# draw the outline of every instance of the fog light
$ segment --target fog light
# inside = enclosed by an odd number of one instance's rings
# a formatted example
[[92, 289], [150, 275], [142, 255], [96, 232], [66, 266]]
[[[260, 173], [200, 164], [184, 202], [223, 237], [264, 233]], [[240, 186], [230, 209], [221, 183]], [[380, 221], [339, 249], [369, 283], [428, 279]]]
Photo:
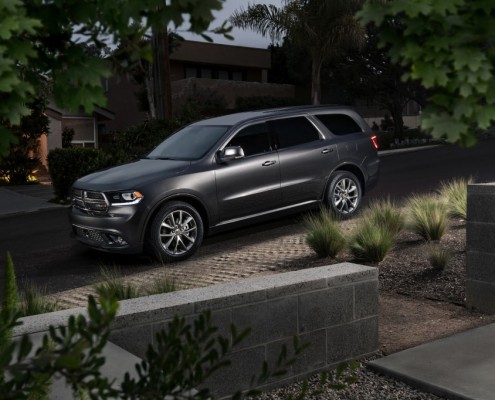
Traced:
[[108, 244], [113, 245], [111, 244], [116, 244], [120, 246], [123, 246], [128, 244], [123, 238], [118, 235], [111, 234], [107, 234], [107, 235], [110, 240]]

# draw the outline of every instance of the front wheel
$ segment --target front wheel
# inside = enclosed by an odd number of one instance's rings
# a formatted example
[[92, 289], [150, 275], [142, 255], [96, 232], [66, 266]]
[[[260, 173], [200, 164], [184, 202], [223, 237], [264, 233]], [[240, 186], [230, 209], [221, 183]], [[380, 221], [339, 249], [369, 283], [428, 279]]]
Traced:
[[161, 260], [165, 262], [169, 262], [180, 261], [188, 258], [194, 254], [202, 243], [204, 232], [203, 222], [200, 215], [194, 207], [187, 203], [179, 201], [166, 203], [157, 213], [152, 222], [149, 239], [156, 256]]
[[327, 204], [335, 215], [344, 218], [348, 218], [354, 215], [358, 209], [361, 203], [362, 195], [361, 185], [358, 178], [352, 173], [345, 171], [337, 171], [331, 175], [327, 195]]

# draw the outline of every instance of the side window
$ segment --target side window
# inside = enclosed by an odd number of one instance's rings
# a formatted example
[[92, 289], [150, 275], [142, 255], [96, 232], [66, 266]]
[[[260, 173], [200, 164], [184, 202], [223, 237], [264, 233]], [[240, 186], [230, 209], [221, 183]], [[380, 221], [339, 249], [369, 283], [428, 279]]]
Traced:
[[314, 116], [318, 119], [323, 123], [330, 132], [336, 135], [345, 135], [349, 134], [362, 132], [361, 128], [350, 116], [343, 114], [321, 114]]
[[249, 126], [243, 129], [235, 135], [235, 137], [229, 142], [228, 146], [240, 146], [243, 148], [245, 156], [249, 156], [272, 151], [272, 147], [269, 140], [269, 130], [265, 123], [262, 123]]
[[268, 123], [277, 140], [277, 148], [285, 148], [319, 140], [320, 136], [317, 130], [311, 122], [306, 117], [295, 117], [293, 118], [289, 118], [270, 121]]

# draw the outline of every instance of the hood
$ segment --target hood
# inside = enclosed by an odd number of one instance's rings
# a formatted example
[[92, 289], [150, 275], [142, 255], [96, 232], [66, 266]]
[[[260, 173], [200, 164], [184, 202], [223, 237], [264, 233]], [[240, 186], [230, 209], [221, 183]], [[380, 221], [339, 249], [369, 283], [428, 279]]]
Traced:
[[137, 189], [142, 186], [151, 181], [158, 182], [169, 177], [177, 176], [191, 165], [190, 161], [167, 160], [141, 159], [141, 160], [100, 171], [87, 175], [75, 181], [73, 185], [75, 188], [98, 191], [116, 191], [133, 189]]

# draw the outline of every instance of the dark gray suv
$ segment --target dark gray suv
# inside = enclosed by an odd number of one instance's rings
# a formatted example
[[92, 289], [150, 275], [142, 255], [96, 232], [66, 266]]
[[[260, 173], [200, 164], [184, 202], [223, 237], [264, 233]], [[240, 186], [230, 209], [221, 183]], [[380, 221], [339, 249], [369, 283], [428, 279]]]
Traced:
[[114, 252], [137, 253], [148, 247], [165, 262], [187, 259], [198, 249], [205, 235], [249, 223], [315, 207], [322, 203], [328, 205], [334, 213], [344, 217], [352, 216], [359, 207], [364, 194], [377, 183], [379, 172], [376, 138], [364, 120], [350, 108], [333, 106], [308, 106], [240, 113], [199, 121], [183, 128], [165, 140], [143, 159], [91, 174], [77, 180], [73, 185], [70, 218], [74, 236], [86, 245], [102, 250]]

